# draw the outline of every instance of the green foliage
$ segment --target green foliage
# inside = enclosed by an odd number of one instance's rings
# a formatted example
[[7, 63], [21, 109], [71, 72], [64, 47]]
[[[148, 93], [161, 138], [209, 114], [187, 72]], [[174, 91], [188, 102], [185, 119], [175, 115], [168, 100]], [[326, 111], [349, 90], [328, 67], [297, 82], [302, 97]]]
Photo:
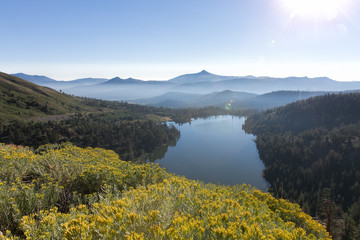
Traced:
[[[344, 228], [344, 239], [356, 239], [354, 234], [346, 235], [345, 232], [353, 227], [360, 227], [359, 221], [354, 221], [359, 213], [354, 204], [360, 202], [360, 137], [360, 94], [340, 94], [338, 95], [326, 95], [295, 103], [279, 108], [250, 116], [243, 127], [247, 131], [256, 134], [256, 143], [260, 157], [265, 164], [264, 177], [271, 185], [269, 191], [277, 197], [282, 197], [300, 204], [305, 211], [326, 222], [328, 229], [335, 234], [340, 229]], [[334, 206], [326, 207], [333, 203], [339, 205], [344, 212], [348, 212], [349, 216], [340, 222], [341, 214]], [[329, 190], [327, 201], [324, 201], [323, 192]]]
[[284, 200], [277, 200], [269, 194], [244, 186], [225, 187], [210, 184], [206, 185], [169, 174], [155, 164], [136, 165], [121, 161], [113, 151], [89, 148], [83, 149], [69, 144], [41, 146], [37, 155], [28, 148], [0, 144], [0, 231], [6, 235], [0, 235], [0, 238], [7, 239], [22, 237], [29, 239], [202, 239], [329, 239], [324, 227], [302, 212], [299, 206]]
[[48, 145], [41, 147], [39, 154], [35, 154], [27, 148], [4, 145], [0, 145], [0, 189], [1, 199], [6, 201], [0, 201], [0, 231], [10, 230], [15, 233], [19, 232], [18, 225], [22, 216], [57, 206], [58, 210], [66, 213], [72, 205], [83, 204], [89, 204], [100, 199], [104, 195], [112, 193], [119, 194], [126, 189], [162, 181], [167, 175], [165, 171], [153, 164], [141, 165], [133, 165], [119, 160], [118, 155], [113, 152], [100, 149], [83, 149], [67, 144], [60, 145]]
[[147, 155], [164, 146], [174, 145], [180, 136], [180, 132], [173, 126], [169, 126], [163, 123], [146, 120], [138, 121], [121, 121], [117, 120], [116, 116], [113, 118], [114, 113], [105, 113], [103, 114], [93, 114], [86, 116], [76, 116], [68, 119], [55, 122], [54, 121], [42, 122], [29, 122], [15, 121], [0, 128], [0, 141], [10, 144], [29, 146], [36, 148], [47, 143], [55, 143], [70, 142], [82, 147], [101, 147], [113, 150], [117, 153], [125, 160], [146, 159]]
[[351, 93], [347, 94], [329, 94], [322, 96], [315, 97], [302, 101], [295, 102], [282, 107], [280, 107], [250, 116], [243, 129], [256, 135], [263, 133], [273, 134], [289, 132], [296, 134], [310, 129], [319, 128], [325, 128], [330, 130], [334, 128], [358, 122], [360, 119], [360, 113], [359, 109], [360, 103], [360, 93]]

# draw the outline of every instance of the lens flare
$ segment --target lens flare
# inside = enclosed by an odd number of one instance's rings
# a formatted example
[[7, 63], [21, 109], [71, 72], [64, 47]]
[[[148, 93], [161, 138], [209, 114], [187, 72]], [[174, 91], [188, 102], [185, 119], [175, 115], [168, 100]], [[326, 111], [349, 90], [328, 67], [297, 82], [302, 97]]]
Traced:
[[226, 103], [225, 108], [225, 109], [229, 111], [230, 109], [231, 111], [232, 105], [233, 100], [230, 100]]
[[336, 18], [343, 10], [348, 1], [349, 0], [282, 0], [284, 6], [290, 13], [290, 18], [293, 18], [297, 16], [303, 17], [318, 18], [324, 18], [330, 21]]

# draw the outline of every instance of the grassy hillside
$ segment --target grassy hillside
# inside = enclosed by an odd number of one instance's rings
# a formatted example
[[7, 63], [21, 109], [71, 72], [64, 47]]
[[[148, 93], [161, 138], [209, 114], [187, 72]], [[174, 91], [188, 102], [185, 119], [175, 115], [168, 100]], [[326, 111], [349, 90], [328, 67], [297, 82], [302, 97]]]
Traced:
[[51, 115], [57, 115], [66, 114], [83, 111], [91, 111], [95, 108], [85, 104], [83, 99], [60, 93], [52, 89], [46, 87], [42, 87], [17, 77], [0, 72], [0, 92], [1, 96], [0, 101], [0, 120], [13, 119], [25, 119], [33, 117], [39, 117]]
[[166, 173], [164, 170], [153, 164], [135, 165], [121, 161], [115, 153], [108, 150], [76, 147], [70, 144], [46, 145], [33, 152], [28, 148], [0, 144], [0, 230], [6, 237], [0, 235], [2, 239], [18, 238], [37, 239], [193, 239], [329, 239], [324, 227], [302, 212], [299, 206], [284, 200], [277, 200], [271, 195], [246, 186], [226, 187], [192, 181]]

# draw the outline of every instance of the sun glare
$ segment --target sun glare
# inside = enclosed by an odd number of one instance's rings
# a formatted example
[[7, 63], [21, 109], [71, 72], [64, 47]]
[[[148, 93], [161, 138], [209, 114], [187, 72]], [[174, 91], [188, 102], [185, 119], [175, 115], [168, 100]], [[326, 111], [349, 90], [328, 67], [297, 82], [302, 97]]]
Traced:
[[293, 18], [297, 16], [301, 17], [316, 18], [324, 18], [330, 21], [336, 18], [343, 10], [346, 0], [282, 0], [286, 9], [291, 13], [290, 17]]

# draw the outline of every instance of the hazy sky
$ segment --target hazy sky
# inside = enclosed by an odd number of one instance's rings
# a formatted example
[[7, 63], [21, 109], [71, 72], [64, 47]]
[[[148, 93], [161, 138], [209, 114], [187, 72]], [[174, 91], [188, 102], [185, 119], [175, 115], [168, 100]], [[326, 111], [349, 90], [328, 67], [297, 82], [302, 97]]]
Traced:
[[201, 71], [205, 69], [216, 74], [242, 76], [246, 75], [282, 77], [287, 76], [327, 76], [341, 81], [360, 80], [360, 0], [354, 0], [117, 0], [0, 0], [0, 71], [11, 73], [21, 72], [48, 76], [60, 80], [65, 80], [83, 77], [129, 77], [160, 80], [171, 78], [181, 74]]

